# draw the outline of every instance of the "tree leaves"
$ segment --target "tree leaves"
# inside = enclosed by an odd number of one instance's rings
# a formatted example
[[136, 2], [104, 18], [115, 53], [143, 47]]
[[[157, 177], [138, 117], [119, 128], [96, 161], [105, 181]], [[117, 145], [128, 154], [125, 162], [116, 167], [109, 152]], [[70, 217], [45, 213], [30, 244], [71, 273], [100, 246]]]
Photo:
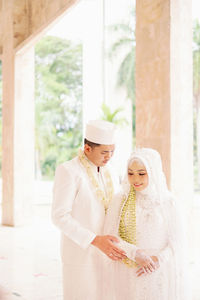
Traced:
[[102, 111], [102, 119], [113, 123], [118, 125], [122, 125], [122, 126], [127, 124], [127, 120], [123, 117], [120, 117], [120, 112], [122, 112], [124, 110], [123, 107], [119, 107], [116, 109], [112, 111], [111, 111], [110, 107], [103, 103], [101, 107]]
[[[74, 44], [70, 41], [56, 37], [46, 36], [36, 45], [35, 52], [35, 76], [36, 88], [35, 92], [36, 104], [36, 149], [39, 162], [35, 165], [40, 166], [43, 176], [52, 178], [54, 174], [55, 166], [59, 163], [72, 158], [80, 146], [82, 138], [81, 134], [82, 122], [82, 45], [78, 44]], [[40, 169], [36, 172], [40, 175]]]
[[135, 70], [135, 33], [134, 29], [135, 19], [135, 11], [132, 9], [130, 17], [130, 22], [124, 23], [115, 24], [109, 27], [109, 30], [116, 33], [116, 38], [111, 47], [109, 53], [109, 57], [112, 61], [112, 58], [118, 56], [120, 57], [121, 53], [124, 53], [120, 64], [118, 70], [116, 85], [125, 89], [127, 98], [131, 99], [133, 111], [132, 110], [133, 128], [133, 132], [135, 132], [135, 74], [134, 76]]

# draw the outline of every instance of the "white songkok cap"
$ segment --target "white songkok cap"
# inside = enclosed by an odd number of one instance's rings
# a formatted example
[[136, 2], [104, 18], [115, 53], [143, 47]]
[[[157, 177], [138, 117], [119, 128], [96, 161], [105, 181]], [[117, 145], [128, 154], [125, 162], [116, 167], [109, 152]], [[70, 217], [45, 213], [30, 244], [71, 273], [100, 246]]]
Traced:
[[86, 124], [86, 128], [85, 137], [88, 141], [99, 144], [104, 145], [110, 145], [115, 144], [115, 136], [114, 138], [115, 132], [115, 125], [112, 123], [107, 121], [101, 120], [91, 120]]

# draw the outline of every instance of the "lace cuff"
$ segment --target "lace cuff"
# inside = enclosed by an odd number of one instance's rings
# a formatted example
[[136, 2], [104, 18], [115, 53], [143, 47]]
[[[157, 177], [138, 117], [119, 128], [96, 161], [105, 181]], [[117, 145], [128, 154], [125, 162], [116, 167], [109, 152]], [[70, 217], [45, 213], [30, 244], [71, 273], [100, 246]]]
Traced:
[[136, 252], [138, 248], [133, 244], [131, 244], [125, 241], [118, 237], [119, 241], [119, 243], [116, 243], [117, 246], [123, 250], [124, 250], [128, 258], [134, 261], [135, 261], [135, 258]]
[[163, 249], [161, 250], [157, 257], [158, 257], [159, 261], [160, 264], [169, 261], [169, 260], [172, 255], [172, 250], [170, 246], [169, 245], [167, 246]]

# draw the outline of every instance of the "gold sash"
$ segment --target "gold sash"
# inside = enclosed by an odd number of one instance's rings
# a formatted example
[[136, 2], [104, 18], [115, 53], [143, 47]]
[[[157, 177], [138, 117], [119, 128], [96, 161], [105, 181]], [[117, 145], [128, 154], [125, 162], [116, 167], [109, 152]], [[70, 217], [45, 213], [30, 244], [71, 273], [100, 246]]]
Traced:
[[[125, 196], [122, 202], [122, 206], [120, 218], [119, 227], [118, 231], [121, 238], [128, 243], [136, 245], [136, 194], [134, 189], [132, 185], [131, 187], [127, 198]], [[136, 267], [137, 265], [134, 261], [128, 258], [126, 258], [122, 260], [123, 263], [130, 267]]]
[[109, 172], [104, 166], [103, 169], [102, 167], [104, 176], [106, 188], [107, 193], [105, 195], [105, 193], [101, 188], [93, 173], [93, 171], [89, 162], [87, 158], [82, 150], [80, 150], [79, 153], [79, 159], [82, 164], [85, 168], [88, 176], [95, 190], [96, 195], [98, 199], [102, 202], [103, 205], [105, 210], [105, 214], [106, 214], [109, 204], [113, 196], [113, 185], [110, 173]]

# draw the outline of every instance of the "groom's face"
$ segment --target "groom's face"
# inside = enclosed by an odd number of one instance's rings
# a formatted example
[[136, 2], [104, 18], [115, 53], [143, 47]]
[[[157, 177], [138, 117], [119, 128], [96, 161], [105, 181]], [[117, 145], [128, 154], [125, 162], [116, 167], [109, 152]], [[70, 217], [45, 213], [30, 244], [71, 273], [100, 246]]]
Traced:
[[101, 167], [106, 165], [113, 155], [114, 153], [115, 147], [114, 143], [113, 145], [101, 145], [94, 147], [90, 147], [90, 146], [86, 144], [84, 150], [85, 153], [88, 158], [91, 162], [97, 166]]

